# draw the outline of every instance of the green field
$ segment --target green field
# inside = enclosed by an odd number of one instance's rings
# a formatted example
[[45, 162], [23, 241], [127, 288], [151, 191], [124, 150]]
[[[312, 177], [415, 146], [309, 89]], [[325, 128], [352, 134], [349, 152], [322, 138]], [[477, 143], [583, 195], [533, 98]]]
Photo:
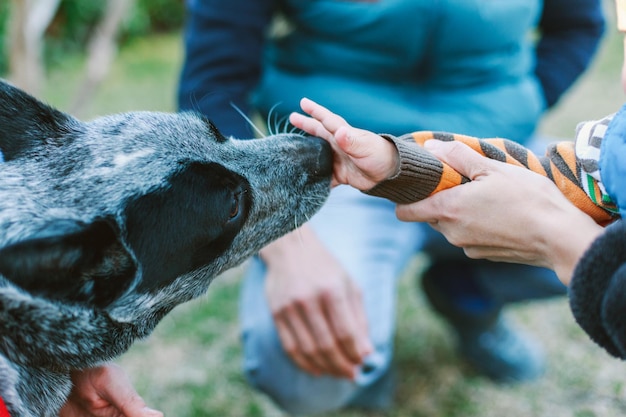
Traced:
[[[564, 417], [620, 416], [626, 414], [626, 364], [611, 358], [593, 344], [574, 322], [565, 299], [516, 306], [509, 311], [510, 318], [525, 330], [534, 334], [544, 342], [548, 357], [548, 368], [545, 376], [537, 382], [519, 386], [499, 386], [473, 374], [456, 358], [452, 339], [444, 324], [426, 306], [421, 294], [415, 290], [415, 278], [422, 263], [418, 256], [401, 281], [396, 348], [397, 367], [399, 371], [398, 390], [395, 408], [384, 416], [457, 417], [527, 417], [531, 416]], [[139, 391], [150, 405], [173, 417], [212, 416], [229, 417], [284, 416], [270, 401], [247, 386], [240, 370], [241, 353], [237, 317], [237, 300], [241, 269], [236, 269], [217, 279], [204, 298], [179, 307], [161, 323], [151, 337], [137, 344], [118, 361], [128, 370]], [[82, 110], [85, 118], [107, 113], [131, 110], [174, 110], [174, 96], [182, 53], [180, 37], [176, 34], [136, 40], [123, 49], [109, 76], [90, 105]], [[597, 118], [616, 110], [624, 100], [619, 81], [621, 46], [617, 36], [611, 32], [592, 68], [541, 125], [541, 131], [550, 136], [572, 137], [577, 121]], [[52, 104], [67, 109], [81, 77], [82, 63], [81, 58], [68, 58], [61, 67], [51, 68], [44, 96]], [[382, 416], [354, 411], [331, 414], [336, 417]]]

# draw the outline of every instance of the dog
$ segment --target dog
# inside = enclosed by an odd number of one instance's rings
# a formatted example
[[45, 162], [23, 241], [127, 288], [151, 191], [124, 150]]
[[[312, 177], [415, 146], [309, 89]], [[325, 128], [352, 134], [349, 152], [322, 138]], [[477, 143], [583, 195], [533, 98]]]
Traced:
[[289, 232], [307, 220], [323, 205], [330, 191], [332, 153], [329, 145], [321, 139], [291, 134], [279, 134], [247, 141], [224, 137], [211, 122], [194, 113], [131, 112], [101, 117], [85, 122], [51, 107], [0, 79], [0, 151], [4, 160], [0, 165], [0, 394], [12, 417], [35, 417], [56, 416], [71, 390], [70, 371], [90, 367], [112, 359], [126, 351], [135, 340], [147, 337], [166, 314], [178, 305], [204, 294], [215, 276], [243, 262], [269, 242]]

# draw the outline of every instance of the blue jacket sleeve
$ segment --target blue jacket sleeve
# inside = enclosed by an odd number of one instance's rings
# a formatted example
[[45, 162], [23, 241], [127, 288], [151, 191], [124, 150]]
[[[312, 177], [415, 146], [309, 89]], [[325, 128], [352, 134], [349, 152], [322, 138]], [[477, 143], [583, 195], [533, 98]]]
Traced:
[[184, 39], [185, 54], [178, 89], [178, 106], [180, 111], [191, 110], [199, 112], [212, 121], [224, 135], [240, 138], [253, 138], [252, 128], [234, 107], [249, 115], [249, 95], [259, 80], [263, 47], [265, 36], [274, 12], [274, 0], [187, 0], [187, 18], [185, 26]]
[[609, 195], [619, 208], [621, 217], [626, 220], [626, 116], [626, 104], [615, 114], [608, 127], [601, 145], [599, 167], [601, 173], [602, 181]]
[[544, 8], [539, 25], [540, 37], [537, 47], [537, 56], [536, 73], [543, 88], [545, 98], [548, 107], [554, 106], [561, 96], [576, 80], [588, 66], [596, 51], [604, 32], [605, 23], [600, 0], [544, 0]]

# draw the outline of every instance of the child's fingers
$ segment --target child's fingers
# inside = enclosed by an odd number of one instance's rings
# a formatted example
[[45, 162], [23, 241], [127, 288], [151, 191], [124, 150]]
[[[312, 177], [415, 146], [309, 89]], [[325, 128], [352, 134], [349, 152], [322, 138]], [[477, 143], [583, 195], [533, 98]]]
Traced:
[[334, 113], [313, 101], [307, 98], [303, 98], [300, 103], [302, 110], [321, 123], [330, 133], [334, 134], [341, 126], [351, 126], [343, 118]]
[[385, 145], [387, 145], [387, 141], [370, 132], [358, 129], [347, 127], [340, 127], [335, 134], [335, 139], [340, 149], [353, 158], [364, 158], [373, 156], [380, 153]]
[[300, 129], [313, 136], [319, 137], [327, 141], [332, 142], [333, 140], [333, 135], [318, 121], [310, 117], [297, 113], [292, 113], [289, 118], [290, 123], [294, 126]]
[[337, 130], [335, 134], [335, 139], [339, 148], [349, 155], [357, 158], [361, 156], [358, 153], [358, 141], [350, 134], [350, 130], [342, 127]]

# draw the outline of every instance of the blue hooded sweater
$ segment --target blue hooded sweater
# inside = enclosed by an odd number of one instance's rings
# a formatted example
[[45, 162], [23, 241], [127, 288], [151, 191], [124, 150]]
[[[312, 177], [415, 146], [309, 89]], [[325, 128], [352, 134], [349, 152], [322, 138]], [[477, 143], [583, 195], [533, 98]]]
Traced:
[[[225, 134], [245, 138], [253, 134], [242, 117], [232, 108], [231, 103], [246, 113], [259, 112], [271, 124], [298, 109], [300, 97], [308, 96], [343, 116], [354, 126], [395, 135], [418, 130], [446, 130], [481, 137], [501, 136], [522, 142], [532, 134], [539, 118], [562, 94], [586, 68], [600, 40], [604, 24], [600, 0], [442, 0], [434, 2], [429, 0], [254, 0], [188, 0], [189, 12], [185, 35], [186, 53], [179, 90], [179, 108], [200, 111], [212, 120]], [[272, 18], [282, 16], [277, 30], [268, 33]]]

